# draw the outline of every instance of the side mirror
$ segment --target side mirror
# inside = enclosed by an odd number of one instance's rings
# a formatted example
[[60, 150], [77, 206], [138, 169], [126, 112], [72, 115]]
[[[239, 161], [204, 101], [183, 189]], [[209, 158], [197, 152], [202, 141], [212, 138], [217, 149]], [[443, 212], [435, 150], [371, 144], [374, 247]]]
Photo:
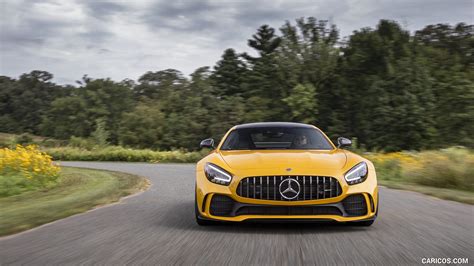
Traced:
[[337, 140], [338, 148], [347, 147], [352, 145], [352, 141], [344, 137], [338, 137]]
[[214, 149], [214, 139], [210, 138], [208, 139], [202, 140], [200, 144], [200, 148], [207, 148]]

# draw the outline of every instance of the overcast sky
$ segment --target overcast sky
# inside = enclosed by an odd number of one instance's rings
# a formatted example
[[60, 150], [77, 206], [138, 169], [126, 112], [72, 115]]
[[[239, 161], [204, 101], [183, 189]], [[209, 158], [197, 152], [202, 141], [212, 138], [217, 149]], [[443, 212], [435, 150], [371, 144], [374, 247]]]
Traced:
[[44, 1], [0, 0], [0, 74], [17, 78], [20, 74], [34, 70], [45, 70], [54, 74], [56, 82], [61, 84], [72, 83], [86, 74], [94, 78], [110, 77], [117, 81], [127, 78], [136, 79], [147, 71], [154, 71], [170, 68], [178, 69], [187, 75], [200, 66], [212, 66], [220, 57], [224, 49], [231, 47], [239, 52], [248, 51], [247, 40], [261, 24], [266, 24], [278, 29], [287, 19], [293, 22], [295, 18], [312, 16], [335, 23], [343, 36], [363, 27], [374, 27], [379, 19], [383, 18], [396, 20], [411, 31], [417, 30], [428, 24], [465, 22], [473, 24], [474, 9], [473, 0], [361, 0], [247, 1], [182, 1], [178, 0], [138, 1], [90, 1], [70, 0]]

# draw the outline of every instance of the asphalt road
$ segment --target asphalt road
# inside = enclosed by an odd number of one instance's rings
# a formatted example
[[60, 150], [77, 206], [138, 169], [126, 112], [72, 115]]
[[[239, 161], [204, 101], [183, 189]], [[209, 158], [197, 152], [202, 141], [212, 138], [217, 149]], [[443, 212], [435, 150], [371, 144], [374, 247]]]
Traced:
[[112, 265], [135, 264], [162, 264], [263, 265], [288, 264], [292, 265], [309, 264], [327, 265], [354, 264], [421, 264], [423, 258], [468, 258], [470, 263], [474, 263], [474, 206], [441, 200], [416, 193], [380, 188], [381, 201], [379, 218], [372, 227], [364, 228], [349, 226], [310, 224], [254, 224], [199, 227], [194, 223], [194, 165], [170, 164], [66, 162], [62, 165], [67, 165], [121, 171], [148, 177], [153, 184], [146, 192], [125, 199], [119, 203], [67, 218], [17, 235], [0, 238], [0, 264], [56, 265], [73, 264], [105, 264]]

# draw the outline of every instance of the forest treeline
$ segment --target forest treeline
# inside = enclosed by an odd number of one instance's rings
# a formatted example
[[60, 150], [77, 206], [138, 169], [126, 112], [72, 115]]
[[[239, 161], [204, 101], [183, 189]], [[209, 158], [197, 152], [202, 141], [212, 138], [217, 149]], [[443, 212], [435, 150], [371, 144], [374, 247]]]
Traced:
[[430, 25], [411, 33], [394, 21], [381, 20], [375, 28], [365, 28], [355, 31], [347, 38], [340, 38], [337, 26], [310, 17], [284, 23], [278, 30], [263, 24], [248, 41], [248, 45], [256, 51], [252, 54], [242, 53], [231, 48], [225, 50], [220, 60], [212, 67], [199, 67], [188, 77], [174, 69], [147, 72], [136, 81], [128, 79], [118, 82], [105, 78], [98, 79], [84, 76], [77, 86], [59, 85], [52, 82], [53, 74], [43, 71], [34, 71], [22, 75], [17, 79], [0, 75], [0, 132], [29, 133], [61, 139], [80, 138], [91, 138], [100, 142], [128, 147], [167, 150], [179, 148], [196, 149], [200, 140], [209, 137], [219, 138], [232, 126], [240, 123], [262, 121], [293, 121], [315, 124], [334, 139], [338, 136], [355, 137], [363, 148], [389, 151], [434, 148], [456, 145], [474, 147], [474, 26], [461, 23], [454, 25], [442, 24]]

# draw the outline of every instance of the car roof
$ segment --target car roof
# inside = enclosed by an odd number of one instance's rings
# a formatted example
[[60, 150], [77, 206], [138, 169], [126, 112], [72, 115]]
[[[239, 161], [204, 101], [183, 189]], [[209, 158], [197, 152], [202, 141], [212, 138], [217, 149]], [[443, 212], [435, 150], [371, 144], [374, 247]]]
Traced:
[[255, 128], [270, 127], [281, 127], [296, 128], [294, 127], [303, 128], [314, 128], [314, 126], [308, 124], [289, 122], [260, 122], [256, 123], [248, 123], [235, 126], [235, 129]]

